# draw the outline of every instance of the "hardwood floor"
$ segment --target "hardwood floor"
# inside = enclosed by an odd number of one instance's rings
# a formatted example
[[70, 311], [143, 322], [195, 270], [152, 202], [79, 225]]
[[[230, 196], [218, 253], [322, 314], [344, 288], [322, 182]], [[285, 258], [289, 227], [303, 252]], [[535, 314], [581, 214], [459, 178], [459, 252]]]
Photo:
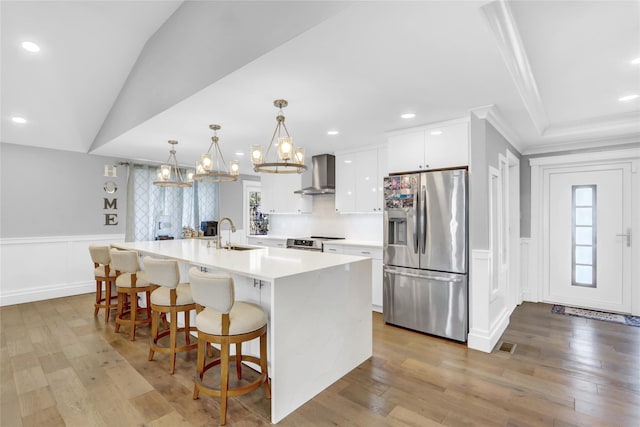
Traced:
[[[374, 313], [374, 356], [278, 424], [284, 426], [426, 426], [439, 425], [462, 426], [640, 426], [640, 329], [616, 324], [552, 314], [549, 305], [526, 303], [516, 309], [502, 340], [516, 344], [513, 354], [497, 350], [490, 354], [469, 350], [464, 345], [420, 334], [384, 324], [379, 314]], [[149, 328], [141, 327], [136, 332], [136, 342], [130, 342], [127, 328], [115, 335], [112, 321], [105, 326], [103, 314], [93, 318], [93, 294], [77, 296], [0, 308], [1, 426], [201, 426], [218, 424], [218, 400], [205, 396], [193, 402], [192, 397], [196, 352], [181, 353], [177, 359], [175, 376], [168, 375], [166, 355], [157, 355], [153, 362], [147, 361]], [[269, 424], [269, 401], [258, 391], [229, 400], [228, 426], [260, 426]]]

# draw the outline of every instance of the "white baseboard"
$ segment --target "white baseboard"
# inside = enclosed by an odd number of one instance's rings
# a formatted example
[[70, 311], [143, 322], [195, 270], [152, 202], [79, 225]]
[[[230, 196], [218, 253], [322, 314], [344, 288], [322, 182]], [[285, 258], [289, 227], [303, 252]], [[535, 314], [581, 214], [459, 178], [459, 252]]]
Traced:
[[95, 292], [94, 269], [88, 249], [90, 244], [107, 245], [124, 241], [124, 235], [118, 234], [97, 235], [52, 236], [4, 238], [0, 240], [0, 306], [43, 300], [87, 293]]
[[468, 347], [482, 352], [490, 353], [493, 349], [509, 324], [510, 313], [508, 310], [504, 310], [496, 321], [489, 330], [471, 329], [468, 335]]
[[89, 282], [82, 282], [70, 284], [58, 284], [46, 286], [39, 288], [33, 288], [17, 291], [2, 292], [0, 296], [0, 306], [4, 306], [44, 300], [64, 297], [89, 293], [96, 292], [95, 281]]

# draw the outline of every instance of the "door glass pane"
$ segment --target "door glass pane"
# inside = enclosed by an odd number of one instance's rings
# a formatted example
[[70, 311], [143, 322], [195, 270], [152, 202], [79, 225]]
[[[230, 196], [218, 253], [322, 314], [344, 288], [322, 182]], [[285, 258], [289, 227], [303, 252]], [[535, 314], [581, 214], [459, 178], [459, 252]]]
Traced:
[[572, 285], [579, 286], [596, 287], [597, 283], [596, 265], [597, 233], [596, 213], [597, 209], [597, 197], [595, 185], [572, 186]]
[[586, 266], [578, 265], [574, 268], [576, 269], [575, 274], [575, 280], [578, 284], [591, 285], [593, 284], [592, 266]]
[[575, 251], [575, 263], [580, 264], [591, 265], [593, 260], [592, 251], [592, 246], [576, 246]]
[[576, 208], [575, 213], [576, 221], [576, 225], [586, 225], [591, 226], [593, 218], [593, 209], [590, 207], [583, 208]]
[[581, 187], [575, 189], [575, 202], [576, 206], [593, 206], [593, 191], [594, 189], [589, 186], [587, 187]]
[[593, 232], [592, 227], [575, 227], [575, 243], [579, 245], [592, 245], [592, 234]]

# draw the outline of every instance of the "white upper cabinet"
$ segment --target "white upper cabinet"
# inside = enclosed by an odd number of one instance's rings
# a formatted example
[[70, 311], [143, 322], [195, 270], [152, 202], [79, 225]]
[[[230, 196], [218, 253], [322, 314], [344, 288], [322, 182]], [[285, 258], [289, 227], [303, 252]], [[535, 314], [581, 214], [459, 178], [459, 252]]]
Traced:
[[406, 133], [399, 131], [388, 137], [388, 170], [392, 173], [399, 172], [438, 169], [464, 166], [468, 166], [468, 155], [469, 147], [468, 124], [466, 120], [457, 120], [438, 124], [430, 125], [426, 127], [409, 129]]
[[261, 183], [262, 212], [267, 214], [272, 213], [311, 213], [312, 204], [311, 197], [294, 194], [294, 191], [302, 189], [301, 174], [273, 174], [265, 173], [261, 175]]
[[382, 211], [382, 191], [383, 177], [387, 174], [386, 161], [386, 149], [375, 148], [336, 154], [336, 193], [335, 197], [336, 211], [341, 212], [356, 212], [365, 213]]

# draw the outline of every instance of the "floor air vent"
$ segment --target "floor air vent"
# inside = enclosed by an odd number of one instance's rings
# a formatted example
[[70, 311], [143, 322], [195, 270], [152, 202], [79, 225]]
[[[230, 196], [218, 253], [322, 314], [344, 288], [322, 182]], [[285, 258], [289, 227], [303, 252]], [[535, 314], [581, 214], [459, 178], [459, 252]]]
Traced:
[[512, 354], [514, 353], [516, 346], [516, 344], [508, 342], [504, 342], [504, 341], [500, 343], [499, 347], [499, 351], [506, 352]]

